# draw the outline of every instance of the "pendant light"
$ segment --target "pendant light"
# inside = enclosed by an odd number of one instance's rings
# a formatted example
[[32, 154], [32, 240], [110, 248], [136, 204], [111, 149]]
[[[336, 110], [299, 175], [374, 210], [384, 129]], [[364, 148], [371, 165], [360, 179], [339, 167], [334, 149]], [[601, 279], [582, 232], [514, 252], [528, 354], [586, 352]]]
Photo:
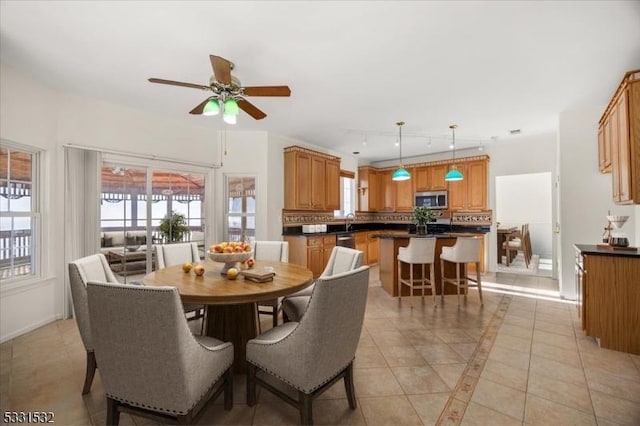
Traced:
[[[444, 181], [458, 181], [463, 180], [463, 175], [456, 167], [454, 163], [451, 169], [445, 176]], [[455, 160], [455, 130], [457, 127], [456, 123], [449, 126], [452, 131], [452, 142], [453, 156], [453, 160]]]
[[402, 133], [401, 128], [406, 123], [401, 121], [396, 123], [399, 129], [399, 140], [400, 160], [400, 164], [398, 169], [394, 171], [392, 176], [392, 180], [397, 181], [402, 181], [410, 179], [410, 173], [403, 167], [402, 162]]

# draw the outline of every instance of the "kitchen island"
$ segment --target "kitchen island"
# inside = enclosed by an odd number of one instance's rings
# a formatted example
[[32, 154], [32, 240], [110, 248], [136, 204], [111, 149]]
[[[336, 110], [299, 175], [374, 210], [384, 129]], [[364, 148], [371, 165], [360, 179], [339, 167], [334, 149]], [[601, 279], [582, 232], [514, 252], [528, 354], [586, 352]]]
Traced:
[[[435, 274], [436, 294], [442, 294], [441, 280], [440, 255], [442, 251], [442, 247], [453, 246], [459, 236], [475, 236], [484, 237], [483, 233], [443, 233], [422, 235], [403, 233], [382, 233], [373, 235], [380, 240], [379, 253], [379, 274], [381, 283], [384, 290], [394, 297], [398, 296], [397, 280], [398, 274], [397, 256], [400, 247], [404, 247], [408, 246], [410, 238], [417, 238], [436, 237], [436, 243], [434, 264]], [[447, 277], [455, 276], [455, 265], [448, 261], [445, 265], [445, 273]], [[451, 285], [446, 285], [444, 289], [444, 294], [457, 294], [456, 287]], [[402, 263], [402, 277], [409, 276], [409, 265]], [[410, 295], [410, 289], [406, 286], [402, 286], [402, 295], [406, 296]], [[419, 277], [421, 273], [419, 265], [414, 265], [414, 276]], [[480, 261], [483, 266], [484, 250], [481, 250]], [[421, 291], [414, 290], [414, 295], [422, 295]], [[469, 264], [469, 268], [474, 267]]]

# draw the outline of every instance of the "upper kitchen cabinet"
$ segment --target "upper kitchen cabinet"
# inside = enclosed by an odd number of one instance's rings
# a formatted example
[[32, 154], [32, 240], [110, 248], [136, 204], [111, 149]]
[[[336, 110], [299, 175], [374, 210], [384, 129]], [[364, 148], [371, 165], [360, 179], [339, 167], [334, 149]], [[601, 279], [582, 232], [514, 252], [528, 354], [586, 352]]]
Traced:
[[482, 159], [456, 163], [455, 165], [459, 171], [463, 174], [463, 179], [459, 181], [454, 181], [448, 182], [449, 192], [449, 210], [482, 210], [487, 208], [487, 158]]
[[285, 203], [285, 209], [296, 210], [332, 210], [339, 209], [340, 203], [339, 197], [340, 189], [340, 158], [296, 146], [291, 146], [284, 149], [285, 170], [284, 175]]
[[443, 179], [448, 169], [446, 164], [442, 164], [438, 165], [415, 167], [415, 174], [412, 174], [412, 177], [415, 176], [415, 186], [414, 188], [415, 192], [420, 192], [438, 190], [447, 190], [447, 182]]
[[394, 211], [412, 211], [414, 207], [414, 197], [412, 180], [416, 178], [416, 170], [412, 168], [406, 168], [411, 175], [411, 179], [403, 181], [392, 181], [392, 185], [395, 186], [395, 196]]
[[394, 211], [395, 207], [395, 196], [396, 188], [395, 183], [392, 179], [393, 170], [387, 170], [379, 172], [379, 179], [381, 190], [380, 194], [381, 196], [379, 208], [379, 211]]
[[600, 120], [598, 133], [599, 165], [601, 171], [606, 171], [606, 163], [607, 149], [610, 149], [610, 168], [612, 175], [613, 201], [618, 204], [640, 204], [640, 70], [627, 72]]
[[365, 166], [358, 168], [358, 203], [359, 201], [358, 210], [361, 211], [366, 211], [375, 212], [379, 210], [380, 189], [379, 180], [379, 174], [377, 170], [371, 167]]

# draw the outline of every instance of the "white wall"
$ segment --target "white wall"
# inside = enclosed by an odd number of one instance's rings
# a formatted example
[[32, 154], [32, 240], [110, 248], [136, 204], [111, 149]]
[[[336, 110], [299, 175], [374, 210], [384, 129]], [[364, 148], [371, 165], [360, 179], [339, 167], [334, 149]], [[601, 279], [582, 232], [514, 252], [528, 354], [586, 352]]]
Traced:
[[608, 211], [617, 215], [631, 215], [630, 219], [623, 229], [630, 238], [630, 245], [637, 245], [638, 240], [636, 227], [638, 206], [618, 206], [612, 202], [612, 182], [611, 174], [601, 174], [598, 169], [598, 151], [597, 134], [598, 122], [604, 110], [603, 106], [565, 111], [559, 115], [558, 147], [559, 151], [559, 187], [561, 203], [559, 207], [560, 223], [560, 287], [562, 296], [571, 299], [575, 298], [574, 275], [574, 244], [598, 244], [601, 240], [604, 226], [607, 224], [606, 217]]
[[30, 282], [26, 287], [11, 288], [4, 285], [0, 286], [0, 342], [9, 339], [62, 316], [65, 292], [64, 277], [65, 266], [63, 253], [64, 231], [64, 174], [63, 145], [68, 143], [193, 161], [214, 163], [218, 159], [217, 132], [213, 129], [178, 122], [125, 107], [54, 91], [6, 66], [0, 65], [0, 138], [42, 149], [44, 166], [41, 181], [44, 200], [41, 209], [43, 225], [43, 237], [41, 249], [42, 265], [41, 277]]
[[532, 252], [544, 258], [552, 258], [552, 181], [551, 172], [501, 176], [496, 177], [496, 198], [495, 221], [502, 227], [520, 227], [525, 223], [529, 225], [529, 231], [531, 239]]

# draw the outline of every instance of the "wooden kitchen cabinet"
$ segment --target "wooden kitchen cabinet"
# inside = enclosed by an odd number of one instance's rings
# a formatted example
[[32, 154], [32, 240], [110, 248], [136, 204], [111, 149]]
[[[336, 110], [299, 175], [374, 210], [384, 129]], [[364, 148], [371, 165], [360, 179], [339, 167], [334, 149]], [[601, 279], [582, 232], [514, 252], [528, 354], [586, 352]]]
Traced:
[[319, 277], [323, 271], [327, 263], [332, 251], [336, 244], [336, 236], [332, 234], [331, 235], [319, 236], [314, 235], [312, 236], [285, 236], [283, 240], [289, 242], [289, 262], [303, 266], [311, 270], [315, 279]]
[[612, 194], [615, 204], [640, 204], [640, 70], [627, 72], [600, 120], [598, 132], [599, 164], [600, 171], [607, 171], [607, 155], [610, 151], [610, 168], [612, 175]]
[[364, 211], [375, 212], [379, 210], [380, 189], [379, 180], [379, 174], [377, 170], [371, 167], [366, 166], [358, 168], [358, 203], [359, 201], [358, 211]]
[[487, 160], [478, 160], [455, 164], [456, 168], [463, 174], [463, 179], [459, 181], [452, 181], [448, 182], [449, 188], [449, 210], [477, 210], [486, 209], [487, 205]]
[[340, 199], [340, 161], [326, 160], [325, 165], [325, 187], [326, 191], [325, 208], [329, 210], [339, 210], [341, 206]]
[[610, 129], [607, 122], [604, 126], [600, 127], [598, 131], [598, 145], [599, 165], [599, 169], [601, 173], [611, 173], [611, 140], [609, 135], [607, 134]]
[[412, 181], [415, 177], [415, 169], [407, 168], [407, 169], [411, 175], [411, 179], [403, 181], [391, 181], [393, 186], [395, 186], [394, 193], [395, 191], [395, 196], [394, 211], [412, 211], [414, 207], [414, 193], [413, 188]]
[[447, 164], [441, 164], [439, 165], [417, 167], [415, 170], [415, 184], [414, 188], [415, 192], [420, 192], [440, 190], [447, 190], [447, 183], [444, 178], [448, 170]]
[[285, 196], [284, 208], [290, 210], [332, 210], [339, 209], [340, 203], [339, 195], [340, 189], [339, 171], [340, 167], [340, 158], [295, 146], [285, 148], [285, 168], [284, 172]]
[[372, 236], [376, 234], [381, 232], [379, 231], [372, 231], [367, 233], [367, 265], [378, 263], [379, 257], [379, 239]]
[[368, 249], [367, 232], [357, 232], [355, 235], [355, 249], [363, 252], [363, 258], [362, 262], [364, 266], [369, 264], [368, 259]]
[[640, 323], [638, 319], [640, 315], [640, 289], [637, 278], [640, 274], [640, 255], [635, 252], [617, 252], [607, 249], [601, 249], [594, 245], [576, 245], [576, 286], [579, 312], [583, 329], [586, 335], [598, 338], [600, 347], [640, 355]]
[[448, 189], [448, 183], [444, 180], [445, 176], [448, 171], [448, 166], [445, 164], [428, 166], [429, 182], [429, 190], [433, 191], [436, 190], [444, 190]]
[[380, 184], [381, 190], [381, 202], [379, 210], [384, 211], [394, 211], [395, 207], [395, 182], [391, 179], [393, 172], [392, 170], [387, 170], [379, 173]]
[[421, 167], [416, 167], [412, 176], [414, 183], [414, 192], [420, 192], [427, 191], [430, 189], [429, 178], [429, 169], [425, 165]]

